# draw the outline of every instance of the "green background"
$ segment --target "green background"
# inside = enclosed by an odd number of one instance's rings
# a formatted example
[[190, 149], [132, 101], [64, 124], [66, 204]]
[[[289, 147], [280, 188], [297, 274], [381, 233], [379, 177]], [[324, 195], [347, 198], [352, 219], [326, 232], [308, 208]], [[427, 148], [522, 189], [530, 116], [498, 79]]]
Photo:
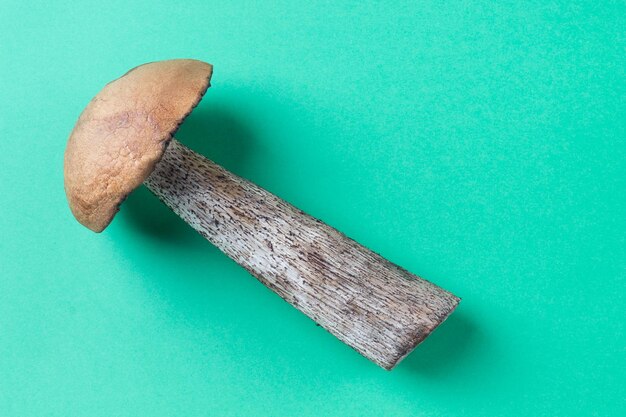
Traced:
[[[399, 2], [240, 2], [172, 1], [30, 2], [0, 0], [0, 416], [331, 416], [624, 415], [626, 396], [625, 280], [626, 274], [626, 7], [623, 1]], [[212, 88], [177, 136], [182, 142], [320, 218], [397, 263], [464, 298], [455, 314], [396, 369], [388, 373], [367, 361], [273, 294], [165, 209], [143, 187], [131, 196], [111, 226], [99, 236], [78, 225], [68, 210], [63, 189], [62, 164], [66, 139], [84, 105], [104, 84], [142, 62], [189, 56], [215, 64]]]

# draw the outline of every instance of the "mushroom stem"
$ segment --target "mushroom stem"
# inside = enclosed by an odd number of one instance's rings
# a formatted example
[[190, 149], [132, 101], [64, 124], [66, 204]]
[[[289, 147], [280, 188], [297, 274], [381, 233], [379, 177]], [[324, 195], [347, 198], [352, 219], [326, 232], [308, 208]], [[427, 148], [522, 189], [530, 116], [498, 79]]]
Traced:
[[220, 166], [187, 148], [173, 139], [152, 173], [143, 184], [193, 228], [280, 296], [344, 342], [385, 369], [391, 369], [444, 320], [457, 306], [459, 298], [390, 262], [319, 220], [312, 217], [267, 191], [229, 172]]

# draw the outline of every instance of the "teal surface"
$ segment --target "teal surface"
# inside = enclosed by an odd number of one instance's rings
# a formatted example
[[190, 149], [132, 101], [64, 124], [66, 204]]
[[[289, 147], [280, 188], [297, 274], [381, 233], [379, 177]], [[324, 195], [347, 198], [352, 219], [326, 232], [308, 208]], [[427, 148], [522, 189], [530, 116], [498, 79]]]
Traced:
[[[626, 4], [622, 1], [391, 2], [351, 2], [63, 1], [41, 2], [0, 0], [0, 416], [7, 416], [574, 416], [623, 416], [626, 406], [626, 339], [624, 334], [626, 274]], [[84, 105], [108, 82], [139, 63], [188, 56], [214, 63], [213, 86], [178, 135], [182, 142], [341, 230], [395, 262], [464, 298], [455, 314], [396, 369], [388, 373], [367, 361], [273, 294], [165, 209], [143, 188], [132, 195], [110, 227], [99, 236], [80, 226], [69, 213], [63, 189], [62, 164], [66, 139]]]

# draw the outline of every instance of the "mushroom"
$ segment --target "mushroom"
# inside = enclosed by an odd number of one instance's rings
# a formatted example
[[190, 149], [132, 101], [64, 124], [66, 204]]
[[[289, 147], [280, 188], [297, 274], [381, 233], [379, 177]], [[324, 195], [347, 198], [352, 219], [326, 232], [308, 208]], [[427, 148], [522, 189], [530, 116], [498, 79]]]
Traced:
[[79, 222], [96, 233], [104, 230], [112, 220], [126, 196], [142, 183], [193, 228], [277, 294], [341, 340], [383, 368], [391, 369], [448, 317], [460, 301], [456, 296], [392, 263], [319, 220], [307, 214], [267, 191], [237, 176], [184, 146], [173, 137], [180, 124], [198, 103], [210, 85], [212, 65], [197, 60], [181, 59], [149, 63], [137, 67], [107, 85], [94, 97], [81, 114], [68, 140], [64, 162], [65, 190], [71, 211]]

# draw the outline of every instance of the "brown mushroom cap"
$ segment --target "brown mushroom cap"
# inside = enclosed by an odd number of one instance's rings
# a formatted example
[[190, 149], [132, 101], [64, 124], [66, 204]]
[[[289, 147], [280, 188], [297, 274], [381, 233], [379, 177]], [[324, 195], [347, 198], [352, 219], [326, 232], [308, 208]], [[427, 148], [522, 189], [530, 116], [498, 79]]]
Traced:
[[69, 138], [65, 153], [64, 167], [65, 189], [71, 212], [81, 224], [96, 232], [104, 230], [114, 217], [125, 198], [149, 176], [180, 124], [198, 103], [210, 85], [212, 66], [198, 60], [180, 59], [149, 63], [136, 67], [121, 77], [109, 83], [94, 97], [81, 114]]

